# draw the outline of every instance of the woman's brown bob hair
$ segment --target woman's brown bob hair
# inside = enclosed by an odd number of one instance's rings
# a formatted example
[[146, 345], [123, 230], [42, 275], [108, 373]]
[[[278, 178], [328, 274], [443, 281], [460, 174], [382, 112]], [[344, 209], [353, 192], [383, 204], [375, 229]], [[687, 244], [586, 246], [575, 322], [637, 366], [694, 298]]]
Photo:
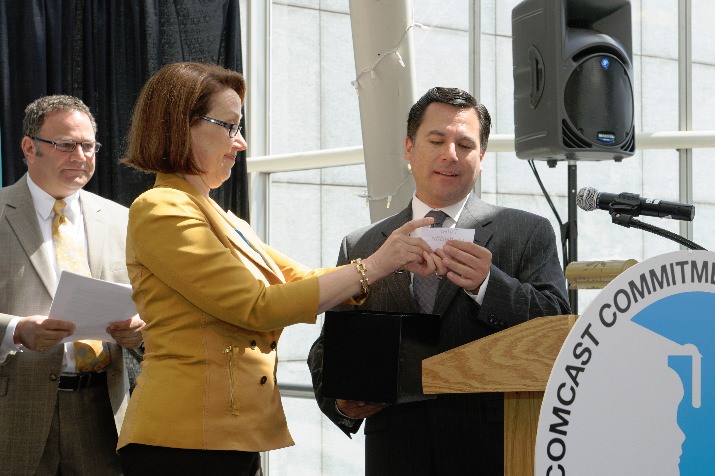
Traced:
[[226, 89], [233, 89], [244, 102], [246, 87], [244, 77], [240, 73], [215, 65], [187, 62], [166, 64], [150, 78], [141, 90], [134, 109], [127, 141], [127, 152], [121, 162], [132, 167], [148, 172], [178, 173], [196, 175], [202, 172], [192, 158], [190, 127], [210, 110], [213, 95]]

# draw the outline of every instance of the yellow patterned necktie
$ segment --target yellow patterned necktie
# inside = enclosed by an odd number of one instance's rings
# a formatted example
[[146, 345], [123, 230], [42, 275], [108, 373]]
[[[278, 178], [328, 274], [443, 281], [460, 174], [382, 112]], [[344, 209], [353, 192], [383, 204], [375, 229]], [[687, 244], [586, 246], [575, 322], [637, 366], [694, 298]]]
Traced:
[[[55, 215], [52, 225], [52, 234], [56, 258], [59, 269], [68, 271], [86, 276], [91, 276], [86, 255], [83, 246], [76, 240], [76, 236], [73, 232], [73, 223], [63, 214], [66, 204], [63, 200], [57, 200], [53, 208]], [[102, 341], [91, 340], [74, 341], [76, 368], [78, 372], [96, 372], [107, 366], [110, 359], [109, 354], [104, 350]]]

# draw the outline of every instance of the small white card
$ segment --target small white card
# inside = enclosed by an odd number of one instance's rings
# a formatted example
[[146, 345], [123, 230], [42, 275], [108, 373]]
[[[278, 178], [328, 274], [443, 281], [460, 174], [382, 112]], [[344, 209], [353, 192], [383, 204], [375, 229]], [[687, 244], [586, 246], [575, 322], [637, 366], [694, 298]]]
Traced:
[[473, 242], [475, 235], [475, 229], [449, 228], [437, 228], [423, 227], [415, 230], [411, 233], [411, 236], [420, 237], [424, 239], [429, 244], [433, 250], [441, 249], [446, 241], [452, 240], [466, 242]]

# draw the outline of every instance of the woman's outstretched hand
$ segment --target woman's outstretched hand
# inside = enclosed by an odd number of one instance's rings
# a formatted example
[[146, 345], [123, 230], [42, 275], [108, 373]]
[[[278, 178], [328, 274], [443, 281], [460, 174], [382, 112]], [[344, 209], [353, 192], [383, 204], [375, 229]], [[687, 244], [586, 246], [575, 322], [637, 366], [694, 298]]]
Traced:
[[431, 225], [434, 220], [430, 217], [413, 220], [393, 231], [382, 246], [372, 255], [364, 260], [369, 270], [373, 269], [380, 278], [398, 270], [403, 270], [421, 275], [425, 275], [436, 272], [443, 268], [441, 264], [441, 258], [435, 254], [425, 240], [421, 238], [410, 236], [413, 231], [419, 228]]

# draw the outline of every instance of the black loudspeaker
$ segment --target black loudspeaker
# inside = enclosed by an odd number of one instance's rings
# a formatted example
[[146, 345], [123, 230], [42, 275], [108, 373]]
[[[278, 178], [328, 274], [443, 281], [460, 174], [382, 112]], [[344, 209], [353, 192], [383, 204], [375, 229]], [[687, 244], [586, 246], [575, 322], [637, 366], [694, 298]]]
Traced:
[[620, 160], [635, 153], [635, 144], [631, 23], [631, 1], [619, 0], [524, 0], [512, 10], [515, 143], [516, 154], [519, 158], [551, 161], [566, 160]]

